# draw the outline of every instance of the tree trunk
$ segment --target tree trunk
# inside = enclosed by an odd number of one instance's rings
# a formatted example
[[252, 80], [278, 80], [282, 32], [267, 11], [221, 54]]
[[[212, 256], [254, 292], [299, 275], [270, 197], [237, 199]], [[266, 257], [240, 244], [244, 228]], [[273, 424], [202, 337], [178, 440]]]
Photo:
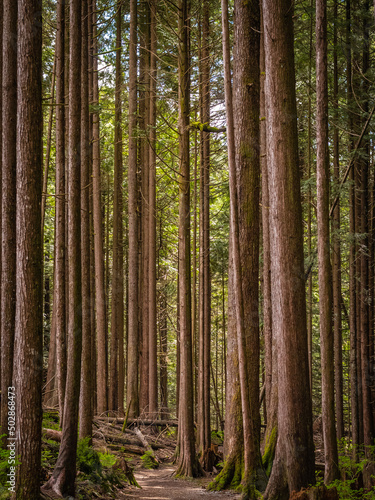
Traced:
[[261, 26], [260, 51], [260, 83], [261, 87], [260, 94], [260, 156], [262, 180], [261, 188], [262, 190], [262, 226], [263, 248], [263, 332], [265, 347], [265, 370], [266, 374], [265, 385], [265, 391], [267, 414], [267, 422], [268, 424], [271, 398], [271, 393], [273, 389], [272, 372], [272, 314], [271, 291], [271, 273], [270, 250], [269, 217], [269, 202], [268, 179], [267, 160], [266, 137], [266, 123], [265, 119], [266, 109], [266, 98], [264, 90], [265, 80], [264, 41], [264, 30], [262, 21]]
[[137, 95], [137, 0], [130, 0], [130, 35], [129, 58], [129, 131], [128, 186], [128, 218], [129, 224], [128, 257], [129, 261], [128, 270], [128, 350], [127, 385], [127, 408], [130, 406], [129, 417], [133, 418], [138, 416], [139, 410], [138, 381], [138, 341], [139, 337], [138, 328], [138, 226], [137, 203], [137, 147], [136, 145]]
[[2, 41], [3, 61], [2, 73], [3, 77], [2, 99], [3, 103], [2, 114], [3, 133], [2, 142], [2, 244], [1, 249], [2, 259], [1, 294], [1, 394], [5, 395], [1, 399], [1, 422], [2, 434], [8, 435], [8, 401], [6, 396], [8, 392], [8, 387], [12, 386], [15, 325], [16, 293], [16, 181], [17, 155], [16, 145], [17, 131], [17, 35], [13, 33], [17, 26], [17, 2], [6, 0], [3, 4], [3, 37]]
[[317, 211], [318, 233], [319, 291], [320, 322], [321, 360], [322, 382], [322, 412], [325, 461], [325, 470], [324, 480], [327, 485], [339, 477], [335, 421], [334, 392], [334, 353], [332, 325], [332, 276], [330, 258], [329, 211], [329, 177], [328, 122], [327, 38], [327, 13], [326, 0], [317, 0], [316, 7], [316, 37], [317, 67]]
[[[255, 483], [257, 489], [263, 491], [266, 485], [266, 479], [262, 469], [260, 450], [259, 366], [260, 345], [259, 340], [259, 211], [260, 165], [259, 147], [260, 133], [259, 127], [260, 97], [260, 17], [259, 2], [255, 0], [245, 5], [241, 1], [235, 2], [235, 32], [233, 89], [234, 95], [234, 114], [236, 118], [235, 137], [236, 165], [236, 175], [241, 266], [241, 278], [244, 313], [244, 331], [246, 340], [247, 382], [243, 387], [241, 379], [241, 392], [248, 389], [250, 406], [249, 423], [244, 423], [244, 428], [250, 427], [250, 437], [245, 437], [245, 476], [243, 480], [245, 492], [252, 487], [250, 483]], [[246, 471], [246, 454], [248, 454], [251, 466], [250, 470]]]
[[16, 481], [16, 498], [39, 499], [40, 485], [42, 403], [41, 397], [43, 348], [42, 344], [43, 332], [42, 238], [41, 231], [42, 167], [42, 141], [43, 125], [42, 102], [42, 2], [38, 0], [26, 0], [18, 2], [17, 79], [17, 205], [16, 260], [17, 276], [23, 278], [17, 280], [16, 305], [14, 364], [14, 392], [9, 388], [6, 393], [10, 403], [12, 392], [16, 394], [16, 426], [17, 433], [16, 454], [19, 458]]
[[189, 143], [190, 84], [190, 5], [189, 0], [180, 0], [179, 5], [178, 70], [179, 84], [179, 152], [180, 159], [179, 172], [179, 275], [178, 286], [179, 290], [180, 356], [179, 409], [179, 463], [176, 475], [198, 477], [201, 473], [201, 468], [196, 456], [195, 445], [194, 422], [193, 383], [192, 354], [191, 319], [191, 277], [190, 254], [190, 176]]
[[60, 496], [75, 495], [76, 458], [78, 429], [78, 418], [81, 364], [82, 336], [81, 235], [81, 82], [81, 44], [82, 40], [81, 11], [81, 0], [70, 0], [70, 38], [69, 95], [69, 167], [68, 190], [68, 219], [69, 223], [68, 242], [69, 276], [69, 309], [67, 374], [62, 433], [62, 437], [58, 459], [51, 477], [43, 488], [46, 493], [51, 492]]
[[[340, 206], [338, 200], [333, 215], [332, 229], [333, 247], [332, 261], [333, 273], [333, 309], [334, 331], [334, 354], [335, 372], [334, 376], [335, 384], [335, 400], [337, 424], [337, 439], [341, 440], [344, 436], [343, 392], [342, 352], [342, 332], [341, 309], [341, 249], [339, 232], [340, 230]], [[338, 48], [337, 41], [337, 0], [335, 0], [334, 5], [334, 87], [333, 91], [334, 95], [334, 121], [338, 124], [338, 73], [337, 52]], [[335, 126], [333, 134], [334, 178], [336, 190], [340, 179], [339, 152], [339, 137], [338, 128]]]
[[[202, 466], [206, 470], [211, 472], [213, 465], [208, 452], [211, 447], [210, 404], [210, 371], [211, 345], [211, 306], [209, 228], [209, 208], [210, 145], [210, 134], [202, 130], [200, 136], [201, 142], [200, 149], [201, 153], [200, 180], [200, 255], [199, 285], [200, 289], [199, 296], [199, 361], [198, 384], [198, 408], [199, 444]], [[201, 123], [209, 125], [210, 119], [210, 80], [209, 25], [210, 15], [209, 2], [205, 0], [203, 4], [203, 12], [200, 73], [200, 107]]]
[[266, 500], [288, 498], [290, 493], [314, 482], [314, 455], [312, 433], [312, 409], [309, 386], [308, 354], [306, 322], [305, 287], [303, 261], [302, 212], [301, 205], [298, 158], [298, 145], [293, 43], [293, 10], [288, 0], [263, 0], [264, 31], [265, 43], [267, 114], [267, 154], [270, 200], [270, 222], [272, 297], [272, 330], [277, 342], [278, 362], [278, 437], [276, 455], [267, 489], [264, 496]]
[[277, 435], [277, 409], [278, 403], [277, 376], [277, 349], [276, 340], [272, 333], [272, 291], [271, 268], [271, 260], [270, 223], [269, 218], [270, 204], [269, 185], [267, 161], [266, 96], [264, 91], [265, 83], [265, 65], [264, 42], [263, 12], [261, 18], [260, 63], [261, 81], [260, 106], [260, 154], [262, 181], [262, 225], [263, 247], [263, 331], [265, 346], [265, 362], [266, 378], [265, 382], [267, 418], [267, 425], [262, 448], [263, 454], [262, 461], [266, 474], [269, 476], [271, 472], [276, 449]]
[[[100, 415], [108, 409], [108, 398], [107, 387], [108, 373], [106, 319], [105, 267], [103, 243], [103, 221], [101, 197], [100, 144], [100, 117], [97, 108], [93, 114], [93, 210], [94, 232], [95, 272], [96, 321], [97, 335], [97, 410]], [[93, 100], [94, 106], [98, 107], [99, 103], [98, 72], [98, 58], [94, 54], [93, 64]], [[96, 55], [98, 51], [96, 15], [96, 0], [93, 0], [93, 51]]]
[[121, 64], [122, 44], [121, 40], [122, 20], [122, 14], [121, 1], [118, 1], [117, 5], [116, 28], [117, 32], [116, 37], [116, 78], [115, 101], [115, 141], [114, 148], [115, 160], [114, 183], [113, 238], [112, 295], [111, 341], [111, 373], [110, 396], [110, 409], [123, 411], [124, 405], [123, 353], [124, 325], [124, 291], [123, 268], [123, 207], [122, 184], [123, 180], [122, 147], [122, 129], [121, 125], [122, 115], [121, 93], [122, 89], [122, 71]]
[[65, 48], [65, 4], [64, 0], [59, 0], [57, 8], [56, 58], [56, 171], [55, 175], [56, 179], [55, 225], [55, 261], [54, 286], [55, 290], [54, 311], [56, 326], [56, 369], [60, 416], [60, 426], [63, 422], [66, 376], [66, 293], [66, 275], [65, 271], [66, 253], [65, 235], [66, 231], [65, 208], [66, 210], [65, 153]]
[[224, 456], [225, 460], [223, 469], [215, 479], [208, 487], [209, 490], [220, 491], [229, 488], [237, 488], [240, 484], [243, 470], [242, 467], [244, 450], [243, 443], [243, 426], [241, 410], [241, 394], [239, 380], [238, 359], [237, 336], [235, 317], [235, 304], [234, 291], [232, 283], [233, 279], [233, 266], [231, 237], [230, 233], [228, 281], [228, 326], [227, 349], [227, 360], [226, 409], [224, 435]]
[[[359, 427], [357, 370], [356, 355], [356, 340], [357, 336], [356, 325], [356, 271], [355, 248], [355, 241], [354, 236], [356, 231], [355, 216], [355, 196], [354, 173], [354, 166], [350, 172], [349, 202], [350, 210], [350, 227], [349, 231], [350, 235], [349, 274], [350, 313], [350, 383], [351, 415], [352, 431], [351, 436], [353, 445], [357, 446], [359, 443]], [[353, 97], [352, 92], [351, 35], [351, 1], [347, 0], [346, 5], [346, 39], [347, 61], [347, 105], [349, 110], [348, 119], [348, 124], [349, 134], [353, 131], [352, 108], [351, 110]], [[352, 150], [353, 144], [349, 136], [349, 155]]]
[[[369, 235], [368, 237], [369, 227], [368, 219], [369, 215], [369, 194], [368, 190], [369, 164], [369, 140], [366, 138], [364, 146], [364, 154], [361, 160], [361, 187], [360, 191], [361, 203], [361, 231], [362, 235], [360, 257], [360, 264], [361, 272], [360, 276], [361, 294], [360, 302], [361, 304], [361, 367], [362, 371], [361, 376], [363, 404], [363, 428], [365, 452], [367, 458], [373, 458], [374, 454], [370, 448], [373, 444], [374, 436], [374, 425], [372, 413], [371, 388], [372, 384], [370, 350], [369, 296]], [[363, 58], [362, 71], [365, 79], [368, 75], [370, 58], [369, 49], [369, 24], [366, 16], [369, 11], [369, 0], [366, 0], [364, 5], [365, 13], [365, 17], [363, 23]], [[364, 111], [368, 114], [368, 98], [369, 86], [367, 80], [363, 80], [363, 89], [364, 101], [362, 106]], [[365, 484], [365, 488], [371, 486], [371, 484]]]
[[141, 337], [140, 342], [141, 346], [139, 364], [140, 368], [139, 377], [139, 397], [140, 413], [149, 412], [149, 384], [150, 380], [149, 371], [149, 354], [150, 350], [149, 343], [149, 289], [150, 285], [149, 274], [150, 263], [149, 258], [150, 209], [149, 204], [149, 143], [148, 139], [150, 112], [150, 7], [148, 1], [144, 1], [140, 10], [140, 35], [141, 51], [139, 65], [140, 78], [138, 120], [141, 133], [138, 139], [139, 149], [139, 157], [138, 162], [141, 173], [140, 178], [141, 189], [139, 204], [141, 208], [139, 220], [140, 224], [139, 228], [141, 244], [141, 249], [139, 285], [140, 314], [139, 319], [139, 330]]
[[[0, 52], [0, 183], [2, 183], [2, 133], [3, 129], [2, 124], [2, 85], [3, 77], [2, 79], [3, 61], [3, 51], [1, 47]], [[3, 41], [3, 3], [0, 6], [0, 40]], [[0, 193], [0, 226], [2, 219], [2, 193]], [[2, 264], [1, 250], [0, 253], [0, 277], [2, 274]], [[1, 324], [1, 304], [0, 306], [0, 326]], [[0, 346], [1, 344], [1, 325], [0, 327]], [[1, 354], [0, 356], [0, 375], [1, 373]], [[0, 287], [0, 305], [1, 303], [1, 285]], [[1, 424], [1, 409], [0, 411], [0, 426]]]
[[150, 14], [151, 18], [150, 31], [150, 107], [149, 125], [150, 127], [149, 146], [149, 235], [148, 239], [149, 249], [149, 270], [148, 274], [149, 284], [148, 298], [149, 304], [148, 321], [149, 319], [149, 410], [151, 418], [156, 417], [158, 410], [158, 390], [157, 367], [157, 321], [156, 298], [156, 222], [157, 218], [156, 209], [156, 89], [157, 67], [157, 38], [156, 23], [157, 19], [156, 4], [156, 0], [150, 0]]
[[92, 355], [91, 351], [92, 335], [93, 328], [91, 324], [91, 305], [90, 246], [90, 208], [89, 204], [90, 184], [90, 153], [89, 130], [89, 90], [88, 67], [89, 56], [88, 49], [88, 0], [82, 0], [82, 58], [81, 81], [81, 254], [82, 276], [82, 350], [81, 385], [79, 416], [79, 432], [80, 438], [89, 437], [91, 441], [93, 412], [92, 405]]

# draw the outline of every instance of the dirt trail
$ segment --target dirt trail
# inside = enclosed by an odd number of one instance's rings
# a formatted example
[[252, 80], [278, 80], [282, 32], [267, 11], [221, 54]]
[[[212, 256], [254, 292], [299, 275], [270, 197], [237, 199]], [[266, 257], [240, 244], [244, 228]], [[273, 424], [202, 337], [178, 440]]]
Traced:
[[194, 480], [188, 479], [174, 479], [173, 474], [176, 467], [169, 465], [153, 470], [142, 469], [135, 472], [135, 476], [138, 483], [143, 489], [134, 488], [130, 491], [126, 492], [124, 498], [127, 500], [135, 499], [162, 500], [173, 500], [216, 499], [238, 500], [241, 496], [233, 491], [217, 492], [210, 492], [204, 489], [204, 486], [208, 484], [212, 478], [206, 478]]

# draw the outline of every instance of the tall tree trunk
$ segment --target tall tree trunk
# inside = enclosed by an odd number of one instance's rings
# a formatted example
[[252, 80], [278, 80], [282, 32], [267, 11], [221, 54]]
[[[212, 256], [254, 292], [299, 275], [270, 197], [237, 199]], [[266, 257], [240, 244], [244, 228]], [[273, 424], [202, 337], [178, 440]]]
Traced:
[[260, 92], [260, 156], [262, 179], [262, 226], [263, 248], [263, 331], [265, 346], [265, 365], [266, 377], [265, 382], [266, 390], [267, 425], [269, 420], [269, 414], [271, 399], [271, 393], [273, 389], [272, 372], [272, 314], [271, 291], [271, 274], [270, 251], [269, 218], [269, 200], [268, 181], [267, 160], [266, 137], [266, 123], [265, 119], [266, 109], [266, 98], [264, 90], [265, 81], [264, 40], [264, 30], [262, 21], [261, 26], [260, 51], [260, 73], [261, 71], [260, 83], [261, 87]]
[[[3, 77], [2, 79], [3, 61], [3, 51], [4, 50], [0, 49], [0, 118], [1, 116], [0, 123], [0, 182], [2, 185], [2, 129], [3, 131], [2, 122], [2, 85]], [[0, 40], [3, 41], [3, 3], [1, 3], [0, 8]], [[2, 214], [2, 193], [0, 193], [0, 226], [1, 228]], [[2, 274], [2, 261], [1, 250], [0, 253], [0, 277]], [[0, 287], [0, 326], [1, 324], [1, 285]], [[0, 327], [0, 346], [1, 344], [1, 325]], [[0, 375], [1, 373], [1, 354], [0, 356]], [[0, 426], [1, 424], [1, 409], [0, 411]]]
[[[258, 420], [260, 428], [259, 411], [259, 394], [254, 407], [254, 392], [259, 392], [259, 365], [255, 370], [258, 374], [255, 388], [254, 379], [254, 367], [248, 363], [248, 346], [246, 342], [245, 328], [249, 327], [249, 311], [244, 309], [245, 305], [243, 296], [244, 292], [242, 282], [244, 277], [240, 237], [243, 227], [243, 208], [238, 203], [243, 201], [243, 192], [239, 192], [238, 177], [236, 159], [240, 166], [244, 165], [246, 154], [255, 159], [250, 177], [254, 179], [259, 188], [259, 152], [254, 151], [251, 143], [236, 152], [235, 141], [238, 148], [243, 145], [244, 128], [239, 128], [234, 136], [234, 124], [230, 70], [229, 32], [228, 23], [228, 4], [226, 0], [222, 0], [223, 49], [225, 93], [227, 124], [230, 198], [230, 230], [232, 255], [234, 300], [235, 306], [235, 319], [239, 365], [239, 373], [243, 427], [244, 451], [244, 471], [242, 481], [242, 486], [245, 498], [256, 498], [255, 486], [259, 488], [264, 487], [260, 459], [259, 440], [256, 429]], [[246, 113], [242, 107], [244, 97], [251, 109], [246, 117], [248, 127], [259, 136], [259, 41], [260, 13], [256, 3], [244, 5], [235, 3], [236, 12], [242, 17], [236, 32], [235, 72], [234, 76], [235, 92], [235, 112]], [[253, 75], [249, 62], [254, 56], [256, 63]], [[251, 324], [250, 336], [259, 335], [257, 328], [253, 329], [254, 324]], [[259, 217], [253, 211], [251, 225], [255, 221], [259, 222]], [[246, 41], [244, 34], [250, 31], [254, 37]], [[251, 92], [245, 96], [249, 89], [243, 86], [249, 80]], [[253, 236], [259, 246], [259, 231], [256, 237], [256, 228]], [[255, 273], [258, 277], [259, 268], [255, 264]], [[253, 278], [254, 269], [251, 265], [251, 274]], [[249, 51], [249, 44], [252, 53], [246, 51], [246, 44]], [[247, 63], [242, 67], [243, 57]], [[258, 317], [256, 313], [256, 325], [258, 325]], [[242, 71], [246, 74], [245, 80]]]
[[127, 384], [127, 407], [130, 407], [129, 416], [133, 418], [137, 416], [139, 411], [138, 380], [138, 341], [139, 337], [138, 326], [138, 226], [137, 203], [137, 145], [136, 143], [137, 97], [137, 0], [130, 0], [130, 35], [129, 58], [129, 130], [128, 183], [128, 218], [129, 222], [128, 243], [129, 252], [128, 257], [129, 261], [128, 270], [128, 351]]
[[316, 38], [317, 68], [317, 202], [318, 236], [319, 288], [321, 358], [322, 384], [322, 410], [323, 432], [325, 459], [325, 470], [324, 481], [328, 484], [339, 477], [335, 421], [334, 392], [334, 356], [332, 328], [332, 275], [330, 259], [329, 210], [329, 181], [330, 177], [329, 168], [328, 133], [328, 91], [327, 58], [327, 13], [326, 0], [316, 0]]
[[[199, 361], [198, 384], [198, 409], [199, 443], [202, 465], [205, 470], [211, 471], [213, 466], [209, 451], [211, 446], [210, 409], [210, 383], [211, 331], [210, 251], [209, 244], [209, 201], [210, 149], [210, 134], [202, 130], [200, 136], [201, 141], [200, 192], [200, 260], [199, 281], [200, 285], [199, 302]], [[200, 107], [201, 123], [210, 124], [210, 82], [209, 25], [210, 14], [208, 1], [204, 0], [203, 5], [203, 12], [200, 71]]]
[[148, 318], [149, 322], [149, 411], [152, 417], [156, 417], [158, 409], [158, 390], [157, 367], [157, 321], [156, 298], [156, 222], [157, 218], [156, 209], [156, 89], [157, 65], [156, 0], [150, 0], [150, 14], [151, 18], [150, 31], [150, 106], [149, 126], [150, 128], [149, 145], [149, 235], [148, 239], [149, 249], [149, 270], [148, 274], [149, 284], [149, 290], [148, 294], [149, 306]]
[[43, 488], [46, 493], [51, 492], [61, 496], [75, 495], [76, 460], [78, 428], [78, 419], [80, 384], [81, 364], [82, 336], [81, 239], [81, 75], [81, 44], [82, 40], [81, 11], [81, 0], [70, 0], [70, 38], [69, 95], [69, 165], [68, 188], [68, 219], [69, 223], [68, 242], [69, 276], [69, 311], [68, 334], [67, 377], [63, 420], [62, 437], [58, 459], [51, 477]]
[[139, 63], [140, 81], [141, 85], [138, 91], [139, 97], [139, 114], [138, 121], [142, 136], [138, 138], [139, 152], [138, 164], [141, 172], [140, 181], [141, 188], [139, 204], [141, 208], [139, 220], [139, 229], [141, 244], [139, 287], [140, 312], [139, 319], [139, 331], [141, 336], [140, 343], [142, 347], [140, 351], [139, 398], [140, 412], [149, 412], [149, 384], [150, 380], [149, 371], [149, 285], [149, 222], [150, 218], [149, 201], [149, 148], [148, 133], [150, 114], [150, 8], [148, 0], [144, 0], [140, 12], [140, 41], [142, 49]]
[[[103, 242], [103, 219], [101, 197], [100, 147], [100, 118], [98, 110], [95, 110], [93, 114], [93, 209], [94, 231], [95, 273], [96, 320], [97, 336], [97, 410], [100, 415], [108, 409], [108, 395], [107, 391], [108, 371], [107, 348], [106, 304], [105, 281], [105, 267]], [[98, 69], [98, 58], [94, 54], [93, 64], [93, 102], [96, 108], [99, 104]], [[93, 0], [93, 53], [98, 54], [96, 14], [96, 0]]]
[[[311, 179], [312, 153], [312, 83], [313, 47], [313, 29], [314, 21], [313, 16], [311, 13], [309, 42], [309, 55], [308, 98], [308, 179]], [[308, 290], [307, 323], [308, 347], [309, 373], [310, 390], [312, 395], [313, 384], [312, 373], [313, 330], [313, 274], [311, 269], [308, 278]], [[309, 183], [308, 197], [307, 222], [308, 256], [310, 264], [311, 265], [313, 257], [312, 250], [312, 189]], [[313, 0], [310, 1], [311, 12], [313, 9]]]
[[88, 40], [88, 0], [82, 0], [82, 58], [81, 81], [81, 254], [82, 276], [82, 350], [81, 385], [79, 416], [79, 432], [80, 438], [91, 437], [93, 412], [92, 403], [92, 338], [91, 309], [90, 242], [90, 208], [89, 204], [90, 184], [90, 172], [89, 101], [89, 78], [88, 69], [89, 63]]
[[[255, 484], [257, 489], [263, 491], [266, 486], [266, 479], [262, 469], [260, 450], [259, 366], [260, 345], [259, 337], [259, 218], [260, 163], [259, 148], [260, 133], [259, 126], [260, 100], [260, 10], [258, 1], [254, 0], [245, 5], [239, 1], [235, 1], [235, 25], [234, 72], [233, 76], [235, 129], [236, 175], [240, 253], [241, 280], [244, 312], [244, 333], [246, 341], [247, 382], [244, 386], [240, 375], [241, 391], [248, 390], [249, 406], [249, 423], [244, 422], [244, 429], [250, 428], [250, 437], [244, 434], [245, 452], [245, 476], [243, 480], [245, 493], [252, 488], [251, 482]], [[246, 457], [248, 453], [251, 466], [246, 472]]]
[[314, 482], [314, 457], [312, 433], [312, 406], [310, 397], [306, 321], [305, 288], [303, 262], [302, 216], [298, 159], [298, 143], [293, 44], [293, 10], [288, 0], [263, 0], [264, 31], [265, 43], [267, 114], [267, 154], [270, 200], [270, 226], [272, 290], [272, 330], [277, 342], [278, 360], [278, 437], [276, 453], [271, 475], [264, 497], [268, 500], [288, 498], [291, 491], [298, 490]]
[[[23, 278], [17, 280], [14, 361], [14, 380], [16, 404], [16, 425], [17, 433], [16, 454], [19, 458], [20, 464], [17, 468], [16, 489], [16, 497], [34, 500], [40, 497], [41, 424], [42, 420], [42, 400], [41, 396], [43, 348], [42, 343], [43, 331], [42, 240], [41, 230], [42, 166], [42, 141], [43, 125], [42, 102], [42, 2], [38, 0], [24, 0], [18, 2], [17, 77], [17, 188], [16, 275]], [[6, 393], [9, 400], [13, 391], [9, 388]]]
[[123, 180], [122, 149], [122, 106], [121, 101], [122, 79], [121, 57], [122, 51], [121, 33], [122, 27], [122, 14], [121, 1], [119, 0], [117, 4], [116, 27], [117, 32], [116, 37], [116, 78], [115, 101], [115, 140], [114, 149], [115, 155], [114, 188], [113, 233], [113, 244], [112, 293], [111, 344], [111, 357], [110, 409], [122, 411], [124, 406], [124, 389], [120, 390], [120, 385], [124, 385], [123, 372], [123, 362], [124, 316], [124, 290], [123, 267], [123, 207], [122, 184]]
[[16, 293], [16, 181], [17, 156], [16, 143], [17, 134], [17, 1], [7, 0], [3, 2], [3, 37], [2, 41], [3, 59], [2, 72], [3, 76], [2, 99], [3, 103], [2, 116], [3, 131], [2, 142], [2, 244], [1, 248], [2, 260], [1, 289], [1, 393], [1, 422], [2, 434], [8, 435], [8, 387], [12, 386], [15, 325]]
[[56, 369], [60, 416], [60, 426], [63, 422], [66, 376], [66, 292], [66, 275], [65, 271], [66, 253], [65, 237], [66, 231], [65, 206], [66, 208], [65, 155], [65, 47], [65, 0], [59, 0], [57, 7], [56, 59], [56, 175], [56, 191], [55, 214], [55, 261], [54, 286], [55, 290], [54, 313], [56, 320]]
[[[361, 160], [361, 187], [360, 191], [361, 203], [361, 228], [362, 238], [361, 243], [360, 262], [361, 272], [360, 276], [361, 292], [360, 302], [361, 304], [361, 367], [362, 371], [361, 376], [363, 404], [363, 428], [365, 452], [367, 458], [373, 458], [373, 454], [371, 450], [374, 438], [374, 425], [372, 412], [371, 389], [372, 384], [370, 350], [369, 296], [369, 235], [368, 237], [369, 227], [368, 219], [369, 215], [369, 193], [368, 189], [369, 173], [369, 142], [367, 138], [364, 145], [364, 149], [365, 153]], [[369, 10], [369, 0], [366, 0], [364, 6], [363, 33], [363, 56], [362, 71], [365, 79], [363, 82], [363, 110], [368, 114], [368, 96], [369, 86], [366, 78], [368, 74], [370, 58], [369, 47], [369, 25], [367, 17]], [[371, 487], [371, 479], [365, 476], [365, 487]]]
[[191, 277], [190, 254], [190, 174], [189, 141], [190, 89], [190, 4], [189, 0], [180, 0], [179, 5], [178, 67], [179, 89], [179, 154], [180, 158], [179, 173], [179, 276], [178, 284], [179, 292], [180, 338], [180, 372], [179, 395], [179, 463], [177, 471], [178, 475], [195, 477], [201, 475], [201, 468], [196, 456], [194, 429], [193, 375], [192, 358], [191, 315]]
[[[340, 230], [340, 205], [338, 200], [333, 215], [332, 230], [333, 248], [332, 261], [333, 273], [332, 277], [333, 287], [333, 309], [334, 331], [334, 360], [335, 368], [334, 372], [335, 388], [335, 400], [337, 424], [337, 439], [341, 440], [344, 436], [343, 392], [342, 352], [342, 332], [341, 309], [341, 249], [339, 232]], [[334, 86], [333, 90], [334, 108], [334, 120], [338, 124], [338, 71], [337, 52], [338, 48], [337, 41], [337, 19], [338, 15], [337, 8], [337, 0], [334, 1]], [[336, 126], [333, 132], [334, 182], [335, 180], [335, 189], [337, 188], [340, 178], [339, 153], [339, 140], [338, 127]]]
[[226, 345], [227, 349], [227, 358], [226, 363], [227, 369], [225, 372], [227, 377], [226, 390], [226, 407], [224, 437], [224, 456], [225, 460], [223, 469], [215, 479], [209, 486], [208, 489], [213, 490], [223, 490], [227, 488], [237, 488], [241, 481], [243, 469], [243, 456], [244, 452], [243, 429], [243, 424], [241, 410], [241, 393], [239, 379], [239, 371], [235, 309], [233, 279], [233, 267], [232, 250], [233, 246], [231, 243], [232, 236], [230, 227], [228, 283], [228, 333]]
[[262, 447], [263, 455], [262, 459], [266, 474], [269, 476], [271, 471], [276, 449], [277, 435], [277, 408], [278, 404], [277, 375], [277, 349], [276, 340], [273, 335], [272, 330], [272, 294], [271, 263], [270, 220], [269, 222], [270, 201], [269, 184], [267, 162], [266, 96], [264, 91], [265, 83], [265, 63], [263, 13], [261, 19], [260, 60], [261, 83], [260, 104], [260, 154], [262, 181], [262, 225], [263, 247], [263, 330], [265, 346], [265, 364], [266, 378], [265, 382], [267, 418], [267, 426]]
[[[354, 236], [356, 231], [355, 222], [355, 197], [354, 174], [354, 166], [350, 172], [349, 202], [350, 210], [350, 243], [349, 268], [350, 319], [349, 317], [350, 329], [350, 384], [351, 414], [352, 432], [351, 436], [353, 444], [356, 447], [359, 443], [359, 428], [357, 367], [356, 358], [356, 340], [357, 336], [356, 325], [356, 271], [355, 248], [355, 241]], [[346, 34], [347, 78], [347, 105], [349, 110], [348, 119], [348, 124], [349, 134], [353, 130], [352, 107], [353, 96], [352, 93], [352, 65], [351, 60], [352, 56], [351, 45], [351, 1], [347, 0], [346, 5]], [[351, 138], [349, 138], [349, 154], [352, 150], [353, 146]]]

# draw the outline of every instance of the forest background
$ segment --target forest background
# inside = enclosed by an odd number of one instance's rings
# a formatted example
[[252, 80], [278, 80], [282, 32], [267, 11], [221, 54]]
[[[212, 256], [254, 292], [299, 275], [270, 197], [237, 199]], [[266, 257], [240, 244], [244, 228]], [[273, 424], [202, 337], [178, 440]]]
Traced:
[[[349, 456], [364, 469], [355, 485], [362, 495], [372, 494], [374, 475], [374, 282], [375, 188], [372, 115], [374, 11], [369, 1], [301, 0], [291, 3], [286, 0], [222, 4], [208, 0], [154, 1], [10, 1], [4, 0], [1, 11], [2, 149], [1, 422], [4, 446], [9, 436], [9, 387], [16, 386], [17, 426], [28, 439], [39, 441], [42, 391], [44, 407], [58, 408], [63, 435], [59, 460], [45, 491], [74, 494], [75, 460], [78, 426], [80, 437], [91, 436], [93, 414], [179, 422], [179, 474], [195, 476], [213, 468], [215, 455], [211, 442], [212, 431], [224, 434], [225, 465], [212, 489], [242, 485], [244, 496], [253, 497], [268, 484], [264, 498], [281, 498], [315, 481], [312, 422], [322, 418], [325, 483], [339, 479], [339, 456]], [[39, 486], [34, 464], [41, 447], [29, 448], [21, 436], [18, 498], [34, 498]], [[295, 450], [287, 455], [289, 431], [306, 446], [303, 460]], [[30, 198], [41, 208], [30, 217]], [[281, 40], [278, 54], [269, 40]], [[277, 147], [276, 134], [285, 139], [283, 147]], [[43, 131], [32, 125], [39, 116]], [[43, 159], [36, 147], [43, 139]], [[287, 389], [294, 380], [294, 395]]]

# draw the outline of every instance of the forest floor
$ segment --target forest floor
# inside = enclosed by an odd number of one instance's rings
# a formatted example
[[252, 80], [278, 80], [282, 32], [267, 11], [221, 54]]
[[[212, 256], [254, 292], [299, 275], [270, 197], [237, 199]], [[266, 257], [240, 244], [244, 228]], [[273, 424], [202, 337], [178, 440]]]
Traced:
[[[97, 418], [94, 423], [93, 448], [84, 440], [79, 443], [77, 454], [77, 466], [78, 470], [76, 485], [77, 500], [99, 499], [104, 500], [116, 499], [121, 500], [139, 499], [162, 500], [226, 499], [236, 500], [241, 496], [234, 491], [210, 492], [205, 488], [216, 477], [213, 473], [197, 479], [175, 477], [176, 466], [173, 462], [176, 446], [176, 428], [142, 425], [137, 428], [122, 429], [123, 420], [115, 418]], [[44, 429], [43, 438], [42, 465], [43, 485], [51, 475], [57, 459], [61, 437], [61, 430], [58, 425], [58, 414], [54, 412], [45, 412], [43, 425]], [[220, 437], [214, 435], [212, 440], [216, 439], [217, 461], [222, 461]], [[135, 480], [139, 487], [130, 484]]]
[[170, 464], [163, 464], [157, 469], [152, 470], [146, 469], [141, 469], [134, 471], [135, 478], [141, 488], [131, 487], [131, 491], [124, 492], [122, 498], [128, 500], [134, 499], [165, 500], [175, 500], [214, 499], [227, 499], [236, 500], [240, 498], [240, 495], [233, 491], [215, 492], [206, 491], [205, 487], [214, 478], [210, 476], [198, 479], [178, 479], [173, 477], [176, 467]]

